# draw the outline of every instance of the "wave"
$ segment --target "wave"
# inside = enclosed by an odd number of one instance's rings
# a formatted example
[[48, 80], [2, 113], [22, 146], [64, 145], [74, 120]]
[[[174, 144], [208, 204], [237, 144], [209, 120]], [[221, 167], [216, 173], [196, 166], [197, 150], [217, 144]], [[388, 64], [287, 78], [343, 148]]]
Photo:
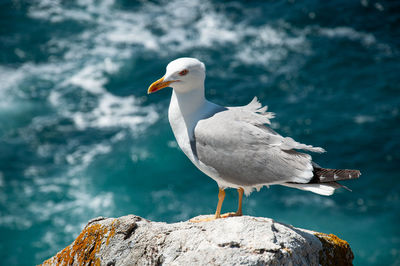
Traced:
[[[84, 23], [90, 23], [90, 29], [75, 37], [75, 43], [77, 47], [70, 49], [66, 56], [83, 59], [89, 54], [95, 55], [108, 54], [107, 60], [118, 67], [119, 61], [131, 58], [134, 54], [144, 50], [152, 52], [161, 57], [170, 57], [174, 54], [178, 55], [187, 52], [200, 48], [220, 49], [227, 48], [232, 50], [230, 60], [242, 64], [262, 65], [268, 67], [270, 63], [287, 59], [290, 52], [308, 55], [310, 51], [309, 36], [314, 34], [331, 38], [346, 38], [353, 41], [360, 41], [367, 46], [377, 43], [375, 36], [369, 33], [360, 32], [348, 27], [323, 28], [317, 25], [308, 26], [303, 29], [295, 27], [283, 21], [267, 21], [263, 24], [255, 26], [244, 20], [239, 22], [234, 21], [225, 14], [217, 11], [211, 1], [189, 1], [179, 0], [157, 3], [145, 2], [133, 9], [128, 11], [121, 10], [111, 1], [107, 0], [94, 5], [92, 1], [78, 1], [75, 6], [64, 6], [60, 1], [40, 3], [31, 7], [29, 14], [32, 18], [44, 20], [54, 23], [69, 21]], [[95, 89], [102, 85], [102, 78], [96, 78], [97, 84], [86, 83], [90, 89]], [[61, 47], [70, 47], [56, 40], [55, 45]], [[140, 45], [133, 49], [129, 45]], [[89, 46], [94, 46], [94, 49], [85, 49]]]

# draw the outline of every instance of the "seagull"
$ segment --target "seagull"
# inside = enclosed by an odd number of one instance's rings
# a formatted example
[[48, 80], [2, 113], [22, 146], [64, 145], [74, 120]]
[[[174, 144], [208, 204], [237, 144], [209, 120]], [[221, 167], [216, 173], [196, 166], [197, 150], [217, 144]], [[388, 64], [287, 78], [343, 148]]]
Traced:
[[[165, 75], [151, 84], [148, 90], [148, 94], [153, 93], [167, 87], [173, 87], [168, 113], [169, 122], [179, 147], [197, 168], [217, 182], [219, 188], [217, 209], [214, 216], [192, 221], [195, 222], [208, 221], [216, 219], [242, 215], [242, 203], [243, 193], [247, 196], [255, 189], [259, 191], [263, 186], [280, 185], [312, 192], [327, 196], [332, 195], [337, 188], [345, 187], [336, 181], [358, 178], [361, 172], [357, 170], [323, 168], [314, 162], [308, 153], [300, 152], [300, 150], [321, 153], [326, 151], [322, 148], [300, 143], [289, 137], [282, 136], [269, 127], [270, 119], [274, 118], [274, 113], [267, 112], [267, 106], [262, 107], [256, 97], [247, 105], [235, 107], [224, 107], [208, 101], [205, 97], [205, 65], [197, 59], [184, 57], [172, 61], [167, 65]], [[226, 188], [236, 188], [239, 194], [238, 207], [237, 211], [221, 215], [221, 210]]]

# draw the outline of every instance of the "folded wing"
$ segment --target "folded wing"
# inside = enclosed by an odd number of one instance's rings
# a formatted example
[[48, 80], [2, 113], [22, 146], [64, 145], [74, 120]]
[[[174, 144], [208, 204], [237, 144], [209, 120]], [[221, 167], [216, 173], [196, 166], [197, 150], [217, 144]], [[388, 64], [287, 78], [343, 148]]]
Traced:
[[278, 184], [290, 182], [301, 183], [308, 183], [313, 177], [313, 167], [310, 155], [296, 151], [301, 149], [316, 152], [323, 152], [323, 149], [299, 143], [290, 138], [283, 137], [264, 124], [270, 124], [270, 119], [274, 117], [273, 113], [267, 112], [267, 107], [262, 107], [256, 98], [249, 104], [242, 107], [232, 107], [216, 113], [211, 117], [198, 121], [194, 131], [194, 145], [198, 159], [205, 164], [214, 168], [222, 179], [227, 182], [241, 186], [254, 186], [270, 184]]

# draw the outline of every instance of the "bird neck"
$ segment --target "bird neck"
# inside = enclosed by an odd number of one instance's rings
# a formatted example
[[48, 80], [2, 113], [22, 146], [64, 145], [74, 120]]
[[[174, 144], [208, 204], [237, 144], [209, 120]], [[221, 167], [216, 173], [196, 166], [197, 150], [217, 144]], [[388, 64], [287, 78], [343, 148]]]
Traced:
[[174, 89], [172, 97], [175, 97], [179, 106], [179, 108], [184, 118], [185, 117], [190, 116], [193, 114], [202, 107], [203, 107], [206, 102], [205, 96], [204, 93], [204, 86], [203, 88], [193, 89], [190, 91], [184, 93], [176, 92]]
[[194, 135], [194, 127], [196, 126], [197, 122], [201, 117], [203, 112], [199, 111], [206, 105], [206, 100], [204, 94], [204, 89], [194, 89], [188, 92], [182, 93], [176, 92], [174, 89], [171, 99], [171, 103], [173, 106], [173, 103], [177, 104], [178, 109], [181, 116], [185, 125], [185, 130], [189, 141], [193, 141]]

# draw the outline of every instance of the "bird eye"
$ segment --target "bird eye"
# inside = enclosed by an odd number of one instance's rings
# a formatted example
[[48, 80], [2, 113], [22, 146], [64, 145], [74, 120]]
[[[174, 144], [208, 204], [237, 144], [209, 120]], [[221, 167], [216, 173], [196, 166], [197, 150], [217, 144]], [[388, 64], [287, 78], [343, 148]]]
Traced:
[[182, 76], [186, 75], [189, 71], [186, 69], [185, 69], [180, 72], [179, 73], [180, 76]]

